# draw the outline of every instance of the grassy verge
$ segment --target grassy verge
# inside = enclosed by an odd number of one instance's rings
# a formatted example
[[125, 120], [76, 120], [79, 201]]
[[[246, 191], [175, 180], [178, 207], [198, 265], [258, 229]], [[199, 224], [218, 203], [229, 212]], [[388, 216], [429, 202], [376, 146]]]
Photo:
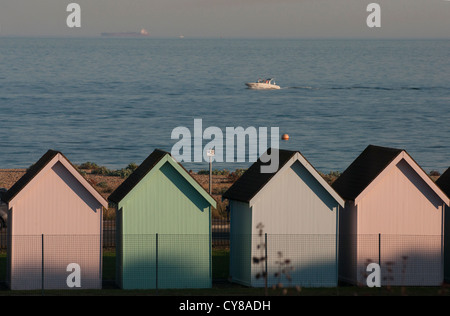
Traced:
[[7, 279], [6, 278], [7, 263], [6, 252], [0, 251], [0, 282], [2, 282]]
[[111, 281], [115, 280], [116, 266], [116, 261], [115, 250], [104, 250], [103, 255], [103, 280], [106, 280]]
[[229, 274], [229, 250], [227, 249], [213, 249], [212, 254], [212, 272], [213, 280], [218, 280], [216, 279], [225, 280], [228, 278]]
[[[113, 289], [91, 290], [45, 290], [45, 296], [179, 296], [210, 296], [219, 297], [242, 296], [264, 296], [264, 289], [258, 288], [248, 288], [234, 284], [225, 283], [227, 284], [215, 284], [211, 289], [196, 289], [162, 290], [127, 290]], [[389, 289], [384, 288], [380, 289], [372, 289], [365, 287], [353, 287], [327, 288], [306, 288], [299, 291], [296, 289], [290, 288], [285, 290], [275, 289], [268, 289], [268, 296], [304, 296], [308, 297], [315, 296], [450, 296], [449, 292], [440, 288], [434, 287], [415, 287], [401, 288], [397, 287]], [[42, 295], [42, 291], [20, 291], [0, 290], [0, 296], [37, 296]]]

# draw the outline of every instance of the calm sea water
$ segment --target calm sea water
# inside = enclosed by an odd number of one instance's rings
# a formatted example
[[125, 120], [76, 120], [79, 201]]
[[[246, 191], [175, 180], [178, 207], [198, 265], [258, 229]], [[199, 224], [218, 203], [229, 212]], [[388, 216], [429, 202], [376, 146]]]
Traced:
[[[50, 148], [63, 151], [73, 163], [91, 161], [113, 168], [121, 168], [132, 162], [141, 163], [156, 147], [170, 151], [176, 141], [171, 139], [171, 131], [178, 126], [185, 126], [193, 130], [194, 117], [203, 119], [203, 127], [216, 126], [224, 129], [228, 126], [280, 127], [280, 132], [290, 134], [290, 141], [281, 143], [281, 148], [300, 150], [315, 167], [321, 171], [344, 170], [368, 144], [405, 148], [425, 170], [443, 170], [450, 165], [450, 41], [285, 40], [230, 40], [98, 38], [85, 39], [25, 38], [0, 38], [0, 168], [28, 167]], [[283, 89], [276, 91], [254, 91], [246, 89], [244, 83], [268, 76], [273, 77]], [[214, 168], [248, 167], [248, 163], [216, 163]], [[184, 164], [189, 169], [207, 169], [207, 163]]]

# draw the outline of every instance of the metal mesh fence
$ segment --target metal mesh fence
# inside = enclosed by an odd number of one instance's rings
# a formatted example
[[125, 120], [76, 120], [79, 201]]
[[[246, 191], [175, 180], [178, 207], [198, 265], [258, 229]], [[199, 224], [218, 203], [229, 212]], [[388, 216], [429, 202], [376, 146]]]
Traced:
[[440, 286], [444, 280], [444, 248], [442, 236], [371, 235], [342, 235], [337, 238], [333, 235], [277, 235], [270, 234], [261, 236], [253, 235], [232, 235], [230, 239], [230, 275], [233, 281], [249, 286], [261, 287], [266, 285], [270, 287], [280, 284], [284, 286], [319, 287], [336, 287], [340, 281], [351, 284], [366, 286], [368, 277], [373, 270], [366, 271], [369, 263], [378, 263], [381, 269], [380, 279], [382, 286]]
[[255, 287], [274, 286], [291, 287], [295, 286], [308, 287], [334, 287], [338, 286], [337, 241], [336, 235], [292, 235], [265, 234], [261, 235], [232, 235], [230, 242], [230, 275], [233, 281], [245, 285]]
[[104, 225], [103, 232], [103, 247], [106, 248], [115, 248], [116, 246], [116, 231], [115, 224], [109, 224], [108, 226]]
[[[225, 218], [212, 218], [212, 225], [211, 229], [212, 233], [212, 245], [214, 246], [229, 247], [230, 227], [230, 220]], [[103, 223], [103, 244], [104, 248], [116, 248], [116, 224], [114, 220], [105, 220]], [[7, 250], [7, 228], [2, 228], [4, 229], [0, 229], [0, 250]]]
[[57, 236], [11, 236], [10, 247], [7, 252], [5, 281], [12, 290], [64, 289], [102, 289], [102, 255], [101, 236], [97, 235]]
[[229, 218], [213, 218], [212, 221], [212, 225], [211, 229], [212, 233], [212, 244], [213, 246], [222, 247], [227, 247], [229, 246], [230, 236], [230, 222]]
[[0, 252], [0, 281], [12, 290], [89, 289], [101, 289], [107, 280], [124, 289], [186, 289], [211, 287], [216, 275], [229, 276], [232, 282], [254, 287], [281, 285], [285, 287], [336, 287], [341, 282], [365, 286], [368, 275], [367, 266], [371, 263], [379, 263], [381, 268], [381, 286], [440, 286], [444, 279], [444, 248], [442, 236], [366, 235], [342, 235], [338, 238], [334, 235], [284, 235], [278, 234], [246, 235], [230, 235], [230, 248], [220, 248], [229, 255], [216, 258], [210, 235], [175, 235], [156, 234], [152, 235], [116, 235], [115, 249], [105, 250], [103, 236], [13, 236], [8, 241], [8, 250]]
[[120, 283], [124, 289], [154, 289], [158, 288], [162, 289], [171, 288], [207, 288], [212, 286], [211, 255], [210, 239], [208, 235], [124, 235], [121, 248], [118, 252], [119, 256], [119, 268], [121, 272], [121, 278]]
[[438, 286], [442, 284], [444, 280], [444, 245], [442, 236], [418, 235], [380, 235], [346, 235], [340, 236], [339, 271], [340, 280], [354, 284], [366, 285], [366, 280], [369, 272], [366, 271], [368, 264], [373, 263], [379, 264], [381, 268], [381, 286]]
[[0, 251], [8, 249], [7, 248], [7, 230], [5, 227], [4, 229], [0, 229]]

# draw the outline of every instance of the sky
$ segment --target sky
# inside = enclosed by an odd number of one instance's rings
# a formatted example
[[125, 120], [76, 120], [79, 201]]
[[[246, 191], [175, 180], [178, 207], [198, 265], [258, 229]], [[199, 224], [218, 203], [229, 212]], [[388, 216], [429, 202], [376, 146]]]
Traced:
[[[0, 36], [66, 36], [93, 37], [98, 36], [103, 32], [137, 32], [144, 28], [154, 37], [170, 38], [180, 36], [200, 38], [381, 38], [450, 38], [450, 1], [444, 0], [283, 0], [70, 0], [0, 0]], [[81, 28], [69, 28], [66, 24], [67, 17], [70, 13], [66, 11], [67, 5], [73, 1], [81, 6]], [[366, 11], [368, 5], [373, 2], [378, 3], [381, 8], [381, 28], [369, 28], [365, 22], [370, 12]]]

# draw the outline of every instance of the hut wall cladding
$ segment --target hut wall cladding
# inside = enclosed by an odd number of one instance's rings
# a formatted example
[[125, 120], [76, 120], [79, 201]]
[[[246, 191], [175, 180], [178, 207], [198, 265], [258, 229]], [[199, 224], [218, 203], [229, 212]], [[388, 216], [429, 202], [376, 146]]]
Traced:
[[[282, 158], [281, 168], [269, 179], [259, 171], [260, 161], [254, 164], [224, 196], [230, 200], [231, 217], [230, 252], [230, 273], [234, 282], [257, 287], [265, 286], [265, 279], [256, 277], [267, 268], [268, 283], [270, 287], [279, 283], [310, 287], [337, 286], [338, 277], [337, 250], [338, 215], [340, 208], [344, 207], [344, 202], [299, 152], [285, 150], [280, 153]], [[280, 275], [280, 259], [283, 263], [286, 258], [290, 261], [289, 265], [293, 270], [290, 274], [292, 280]], [[266, 256], [264, 245], [267, 245], [267, 260], [262, 264], [251, 259]], [[259, 224], [263, 224], [263, 235], [259, 236]], [[246, 194], [241, 194], [240, 190], [247, 190]], [[252, 183], [258, 183], [252, 187]], [[261, 180], [266, 178], [267, 182]], [[267, 233], [267, 243], [265, 239]]]
[[265, 226], [264, 231], [269, 234], [299, 234], [319, 234], [323, 235], [336, 234], [337, 208], [339, 205], [335, 200], [325, 189], [300, 162], [296, 161], [293, 165], [281, 174], [276, 175], [269, 184], [258, 193], [258, 199], [252, 207], [258, 211], [253, 213], [252, 223], [252, 227], [256, 227], [260, 221]]
[[207, 288], [212, 286], [211, 267], [211, 216], [210, 203], [167, 161], [159, 168], [155, 168], [141, 180], [125, 198], [119, 203], [118, 208], [122, 209], [118, 223], [122, 224], [121, 261], [117, 263], [122, 267], [120, 284], [126, 289], [142, 289], [155, 288], [156, 284], [155, 258], [156, 242], [155, 235], [158, 234], [158, 288]]
[[[355, 282], [357, 270], [356, 270], [354, 265], [358, 254], [356, 249], [357, 241], [356, 237], [358, 228], [357, 219], [357, 208], [353, 201], [346, 201], [344, 210], [341, 210], [339, 217], [339, 254], [338, 259], [339, 275], [339, 279], [346, 282]], [[378, 260], [373, 261], [378, 263]]]
[[147, 176], [120, 202], [119, 207], [123, 209], [122, 222], [123, 227], [122, 232], [123, 235], [152, 234], [203, 234], [208, 235], [210, 232], [209, 204], [169, 163], [165, 163], [158, 171]]
[[358, 208], [365, 210], [358, 215], [358, 233], [365, 234], [377, 234], [416, 235], [442, 235], [442, 218], [443, 202], [431, 188], [424, 181], [405, 160], [401, 160], [394, 168], [390, 169], [388, 174], [381, 178], [379, 182], [364, 196], [358, 204]]
[[[279, 280], [273, 275], [279, 270], [278, 259], [278, 251], [282, 252], [283, 257], [291, 260], [291, 266], [296, 267], [292, 274], [293, 279], [302, 280], [302, 285], [311, 287], [318, 286], [337, 286], [337, 228], [339, 204], [298, 160], [293, 165], [282, 173], [275, 176], [269, 184], [265, 186], [259, 194], [260, 198], [253, 204], [252, 227], [256, 227], [259, 223], [264, 223], [264, 232], [268, 234], [268, 268], [269, 284], [276, 284]], [[254, 278], [261, 269], [260, 265], [252, 264], [252, 285], [257, 286], [263, 286], [263, 280]], [[258, 236], [253, 236], [252, 246], [253, 250], [252, 256], [258, 256], [261, 252], [256, 248], [259, 241]], [[313, 275], [320, 275], [317, 280]]]
[[100, 232], [102, 225], [102, 219], [99, 215], [102, 211], [102, 206], [96, 200], [62, 164], [58, 162], [47, 172], [41, 175], [38, 185], [29, 185], [26, 189], [22, 191], [22, 196], [18, 202], [14, 207], [13, 211], [12, 234], [16, 236], [40, 236], [41, 234], [50, 235], [92, 235], [93, 232]]
[[231, 200], [229, 200], [231, 213], [230, 216], [232, 219], [230, 227], [230, 266], [229, 270], [232, 277], [232, 281], [248, 286], [251, 286], [252, 273], [251, 269], [252, 263], [251, 253], [252, 245], [252, 236], [250, 233], [244, 234], [241, 232], [251, 232], [253, 227], [257, 227], [252, 224], [252, 210], [247, 203]]
[[44, 285], [46, 289], [58, 289], [67, 288], [66, 279], [68, 274], [66, 270], [69, 263], [76, 263], [80, 265], [83, 276], [82, 287], [100, 289], [102, 280], [102, 273], [101, 269], [102, 261], [101, 255], [102, 205], [88, 191], [66, 168], [61, 162], [56, 162], [52, 167], [39, 173], [20, 193], [20, 197], [14, 204], [10, 213], [11, 225], [9, 230], [11, 246], [9, 250], [10, 259], [8, 276], [10, 285], [12, 290], [41, 289], [42, 243], [41, 235], [44, 234], [44, 246], [45, 274]]
[[[345, 218], [348, 222], [342, 224], [342, 228], [354, 226], [356, 220], [358, 239], [356, 247], [352, 253], [341, 253], [342, 257], [351, 258], [357, 252], [357, 259], [356, 269], [350, 279], [357, 278], [358, 283], [365, 284], [364, 274], [360, 272], [365, 270], [368, 260], [375, 262], [379, 261], [378, 242], [378, 234], [381, 234], [381, 253], [382, 275], [393, 275], [390, 285], [440, 285], [443, 280], [442, 254], [443, 214], [443, 201], [404, 159], [383, 176], [376, 179], [375, 185], [360, 199], [355, 207], [346, 208]], [[341, 272], [348, 277], [349, 271], [342, 271], [346, 264], [354, 268], [356, 265], [341, 261]], [[404, 275], [402, 264], [406, 257], [406, 265], [407, 279], [403, 281]], [[392, 262], [391, 272], [387, 271], [387, 262]], [[426, 274], [422, 273], [425, 268], [433, 273]]]

